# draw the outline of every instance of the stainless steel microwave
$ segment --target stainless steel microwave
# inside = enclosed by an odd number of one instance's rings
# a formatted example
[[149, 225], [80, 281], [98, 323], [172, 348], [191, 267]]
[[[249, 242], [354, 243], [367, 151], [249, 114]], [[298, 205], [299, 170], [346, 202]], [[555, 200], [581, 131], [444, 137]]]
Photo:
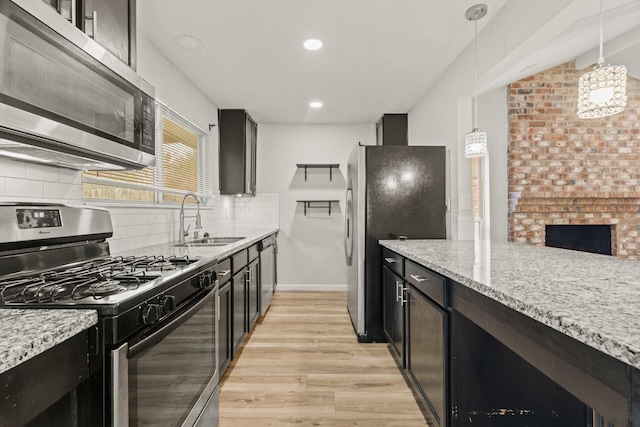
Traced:
[[1, 0], [0, 5], [0, 155], [70, 168], [90, 170], [111, 169], [138, 169], [155, 164], [155, 90], [138, 75], [104, 48], [76, 28], [47, 4], [38, 0]]

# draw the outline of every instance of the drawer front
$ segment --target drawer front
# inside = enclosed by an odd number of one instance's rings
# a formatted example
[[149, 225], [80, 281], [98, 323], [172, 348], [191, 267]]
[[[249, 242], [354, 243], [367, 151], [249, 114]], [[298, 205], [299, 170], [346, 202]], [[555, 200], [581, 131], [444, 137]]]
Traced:
[[233, 260], [232, 266], [233, 268], [233, 273], [234, 275], [240, 271], [244, 271], [244, 267], [248, 264], [248, 250], [244, 249], [231, 256]]
[[436, 273], [409, 260], [405, 260], [405, 272], [404, 276], [406, 281], [442, 306], [446, 308], [446, 279]]
[[251, 261], [258, 257], [259, 253], [259, 247], [258, 243], [256, 243], [248, 248], [248, 260]]
[[383, 264], [393, 271], [402, 276], [404, 275], [404, 257], [388, 249], [383, 247], [382, 255], [383, 257]]
[[218, 263], [216, 269], [218, 281], [220, 286], [227, 282], [231, 279], [232, 275], [231, 266], [231, 258], [226, 258]]
[[267, 237], [262, 240], [259, 245], [259, 249], [261, 252], [265, 248], [271, 245], [275, 244], [277, 235], [273, 233], [273, 235]]

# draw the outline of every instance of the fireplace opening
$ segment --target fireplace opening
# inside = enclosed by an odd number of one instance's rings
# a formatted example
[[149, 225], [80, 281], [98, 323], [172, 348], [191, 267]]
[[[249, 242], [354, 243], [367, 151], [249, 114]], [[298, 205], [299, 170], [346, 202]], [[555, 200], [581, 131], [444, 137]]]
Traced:
[[607, 255], [612, 255], [611, 229], [611, 225], [546, 225], [546, 229], [545, 246], [568, 249]]

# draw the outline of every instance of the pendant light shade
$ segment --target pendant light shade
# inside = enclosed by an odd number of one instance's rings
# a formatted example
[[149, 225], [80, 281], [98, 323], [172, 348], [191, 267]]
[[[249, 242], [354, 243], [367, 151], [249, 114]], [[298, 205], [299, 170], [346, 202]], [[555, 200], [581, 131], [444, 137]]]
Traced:
[[626, 91], [627, 70], [625, 66], [615, 66], [598, 64], [593, 70], [582, 75], [579, 80], [578, 116], [581, 118], [597, 118], [612, 115], [620, 112], [625, 109], [627, 100]]
[[465, 157], [468, 158], [483, 157], [488, 154], [487, 133], [476, 128], [471, 132], [467, 133], [465, 136]]
[[605, 63], [603, 51], [602, 9], [603, 1], [600, 1], [600, 21], [599, 25], [600, 35], [600, 51], [598, 63], [593, 70], [582, 75], [579, 80], [578, 109], [578, 116], [581, 118], [600, 118], [621, 112], [625, 109], [627, 100], [626, 91], [627, 70], [625, 66], [613, 66]]
[[464, 15], [467, 20], [475, 22], [475, 34], [474, 41], [475, 45], [474, 74], [473, 119], [473, 130], [465, 135], [465, 158], [483, 157], [487, 155], [488, 151], [487, 133], [478, 129], [477, 126], [477, 65], [477, 28], [478, 24], [477, 21], [486, 15], [488, 8], [486, 4], [477, 4], [468, 9]]

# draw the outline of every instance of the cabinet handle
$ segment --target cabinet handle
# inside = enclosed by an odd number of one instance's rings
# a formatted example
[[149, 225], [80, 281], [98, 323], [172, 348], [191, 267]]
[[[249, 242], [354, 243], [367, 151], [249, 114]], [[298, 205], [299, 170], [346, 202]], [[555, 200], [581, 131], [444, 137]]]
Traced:
[[422, 276], [415, 275], [411, 275], [411, 279], [412, 278], [419, 283], [424, 282], [428, 282], [429, 280], [429, 279]]
[[219, 274], [220, 277], [223, 277], [229, 274], [231, 270], [226, 270], [220, 273]]
[[98, 18], [98, 14], [96, 10], [94, 10], [93, 13], [92, 25], [93, 27], [93, 39], [95, 40], [97, 37], [97, 32]]
[[71, 24], [72, 22], [73, 26], [76, 26], [76, 11], [77, 5], [76, 0], [71, 0]]
[[385, 257], [384, 259], [387, 263], [391, 264], [399, 262], [394, 258], [390, 257]]
[[408, 288], [406, 288], [402, 287], [401, 305], [402, 306], [404, 306], [408, 301], [409, 300], [405, 299], [405, 292], [409, 291], [408, 290]]

